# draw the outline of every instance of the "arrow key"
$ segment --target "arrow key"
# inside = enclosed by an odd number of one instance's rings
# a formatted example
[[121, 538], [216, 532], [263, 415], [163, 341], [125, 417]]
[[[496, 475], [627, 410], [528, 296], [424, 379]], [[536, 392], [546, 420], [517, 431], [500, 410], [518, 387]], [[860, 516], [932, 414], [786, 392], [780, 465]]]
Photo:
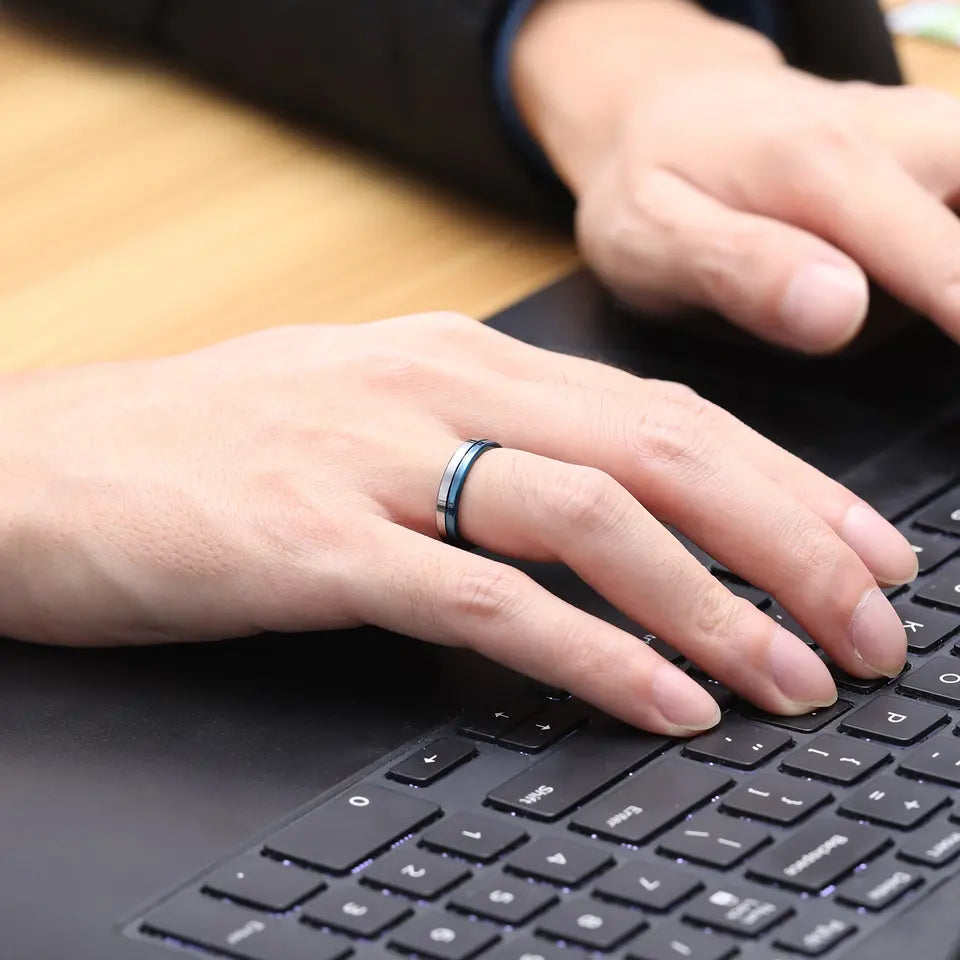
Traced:
[[458, 813], [445, 818], [425, 832], [421, 841], [421, 845], [446, 853], [483, 863], [491, 862], [526, 839], [528, 835], [522, 827], [511, 821], [473, 813]]
[[665, 860], [651, 860], [632, 860], [603, 876], [594, 889], [595, 896], [621, 902], [648, 910], [663, 912], [670, 910], [678, 903], [702, 889], [703, 884], [696, 876]]
[[551, 701], [527, 719], [499, 738], [497, 744], [525, 752], [537, 752], [556, 742], [573, 730], [585, 723], [588, 717], [588, 708], [581, 701], [572, 699], [565, 701]]
[[434, 741], [392, 768], [386, 775], [390, 778], [402, 782], [422, 786], [429, 784], [450, 772], [456, 767], [478, 755], [474, 745], [455, 738], [443, 738]]

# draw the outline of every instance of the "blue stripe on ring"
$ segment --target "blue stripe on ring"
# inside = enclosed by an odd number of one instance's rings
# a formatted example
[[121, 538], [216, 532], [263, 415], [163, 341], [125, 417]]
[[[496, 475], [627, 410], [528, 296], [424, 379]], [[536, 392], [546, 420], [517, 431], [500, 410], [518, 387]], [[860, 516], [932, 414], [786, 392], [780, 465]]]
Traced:
[[445, 533], [447, 542], [453, 545], [463, 547], [469, 544], [460, 537], [458, 513], [460, 497], [467, 477], [472, 466], [481, 455], [489, 450], [502, 447], [499, 443], [489, 440], [479, 440], [465, 453], [452, 478], [444, 512]]

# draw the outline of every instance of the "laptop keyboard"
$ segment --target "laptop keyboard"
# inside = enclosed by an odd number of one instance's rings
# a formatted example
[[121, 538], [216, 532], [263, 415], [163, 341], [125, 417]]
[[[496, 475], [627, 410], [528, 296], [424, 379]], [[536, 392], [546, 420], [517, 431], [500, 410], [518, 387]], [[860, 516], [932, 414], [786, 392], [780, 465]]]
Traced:
[[[852, 677], [831, 665], [841, 696], [835, 705], [801, 717], [771, 716], [746, 703], [689, 664], [685, 666], [725, 710], [720, 726], [690, 741], [677, 741], [629, 729], [559, 691], [542, 689], [460, 721], [349, 787], [153, 909], [130, 929], [132, 936], [163, 940], [173, 948], [244, 960], [326, 960], [416, 957], [435, 960], [585, 960], [587, 953], [619, 960], [767, 960], [841, 956], [860, 939], [896, 917], [924, 888], [960, 867], [960, 486], [923, 505], [900, 524], [919, 556], [921, 576], [911, 586], [890, 591], [909, 638], [909, 663], [898, 679], [871, 681]], [[704, 557], [716, 575], [811, 644], [810, 638], [771, 598]], [[634, 625], [635, 635], [672, 661], [682, 663], [682, 655]]]

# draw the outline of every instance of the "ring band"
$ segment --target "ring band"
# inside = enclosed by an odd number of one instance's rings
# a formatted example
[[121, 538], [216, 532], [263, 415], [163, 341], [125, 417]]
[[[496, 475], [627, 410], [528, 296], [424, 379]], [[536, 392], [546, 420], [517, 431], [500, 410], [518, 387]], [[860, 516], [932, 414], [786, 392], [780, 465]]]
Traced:
[[460, 444], [448, 462], [442, 476], [438, 493], [436, 507], [436, 520], [437, 530], [441, 540], [456, 546], [467, 548], [472, 546], [459, 535], [459, 501], [469, 471], [480, 456], [489, 450], [499, 448], [500, 444], [490, 440], [472, 439]]

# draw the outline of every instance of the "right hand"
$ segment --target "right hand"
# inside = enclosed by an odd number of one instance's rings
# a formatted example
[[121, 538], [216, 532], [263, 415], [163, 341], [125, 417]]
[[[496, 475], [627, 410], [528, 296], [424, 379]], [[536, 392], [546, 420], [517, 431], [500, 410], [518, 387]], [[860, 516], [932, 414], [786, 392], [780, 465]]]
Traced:
[[696, 683], [629, 634], [565, 603], [510, 566], [436, 541], [434, 511], [440, 474], [457, 445], [467, 437], [492, 437], [504, 445], [478, 460], [462, 494], [461, 526], [467, 539], [503, 555], [567, 563], [615, 605], [724, 683], [767, 710], [796, 714], [835, 700], [833, 681], [818, 655], [748, 602], [731, 595], [660, 523], [669, 523], [786, 606], [843, 668], [858, 675], [897, 674], [905, 659], [905, 630], [876, 582], [904, 582], [916, 574], [916, 557], [902, 536], [850, 492], [680, 385], [643, 380], [591, 361], [549, 353], [454, 315], [425, 315], [360, 326], [277, 328], [178, 357], [19, 376], [0, 384], [7, 435], [0, 438], [0, 632], [26, 640], [77, 645], [167, 642], [373, 624], [442, 644], [466, 646], [552, 685], [561, 686], [630, 723], [673, 734], [690, 734], [717, 722], [716, 704]]

